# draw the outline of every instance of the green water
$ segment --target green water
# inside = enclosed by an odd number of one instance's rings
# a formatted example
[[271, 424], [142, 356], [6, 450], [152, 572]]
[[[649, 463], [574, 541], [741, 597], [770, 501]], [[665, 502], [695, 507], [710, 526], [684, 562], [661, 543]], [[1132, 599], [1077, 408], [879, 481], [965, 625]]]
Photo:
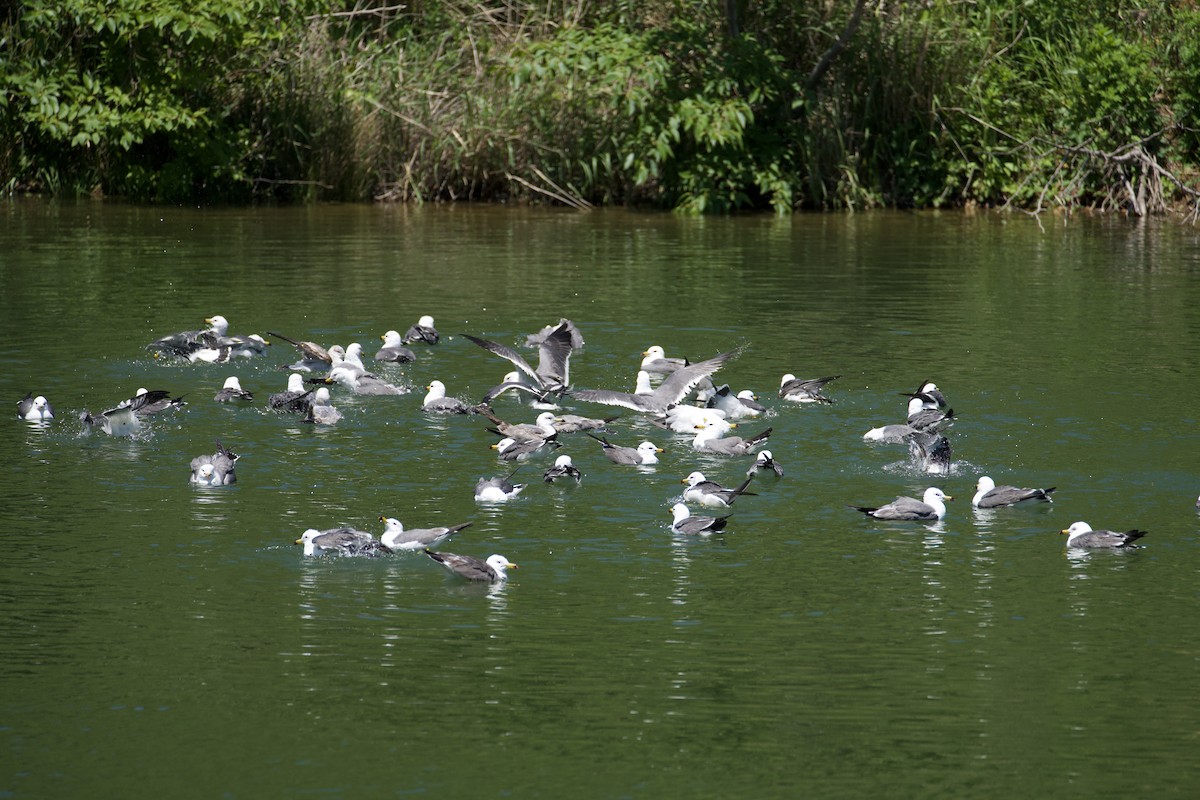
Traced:
[[[721, 219], [496, 209], [335, 207], [209, 211], [21, 202], [0, 205], [0, 397], [46, 394], [59, 417], [45, 428], [11, 419], [0, 427], [4, 556], [0, 563], [0, 797], [349, 797], [1072, 797], [1193, 796], [1197, 783], [1200, 531], [1196, 364], [1200, 363], [1200, 236], [1168, 222], [1048, 220], [1045, 231], [1026, 218], [888, 214]], [[609, 435], [623, 445], [649, 438], [666, 449], [656, 469], [616, 468], [589, 438], [569, 437], [564, 448], [586, 475], [579, 487], [542, 484], [552, 453], [521, 468], [530, 488], [505, 508], [478, 507], [471, 495], [477, 477], [504, 473], [479, 418], [429, 418], [418, 411], [424, 385], [436, 377], [455, 395], [476, 401], [510, 366], [457, 335], [466, 332], [510, 344], [564, 315], [575, 320], [587, 343], [571, 360], [575, 386], [631, 389], [641, 351], [653, 343], [696, 360], [745, 343], [748, 350], [717, 377], [757, 392], [773, 414], [740, 432], [774, 428], [769, 447], [787, 472], [736, 503], [727, 536], [684, 540], [666, 528], [682, 477], [693, 470], [735, 484], [749, 462], [694, 454], [687, 440], [625, 412]], [[346, 419], [320, 430], [263, 409], [266, 394], [283, 390], [294, 349], [277, 341], [266, 358], [220, 366], [160, 362], [143, 345], [219, 312], [237, 334], [272, 330], [325, 344], [359, 342], [373, 354], [380, 334], [432, 313], [445, 338], [410, 365], [381, 370], [415, 392], [405, 397], [333, 397]], [[352, 525], [379, 533], [381, 512], [415, 527], [473, 521], [444, 550], [482, 556], [499, 551], [521, 566], [504, 587], [468, 586], [420, 554], [377, 559], [305, 559], [293, 542], [305, 528]], [[953, 473], [935, 478], [914, 471], [903, 448], [863, 443], [867, 428], [903, 420], [906, 391], [933, 377], [956, 408]], [[143, 385], [186, 395], [187, 409], [130, 439], [81, 435], [78, 412], [109, 407]], [[878, 504], [932, 484], [957, 497], [943, 523], [876, 523], [846, 506]], [[986, 473], [1002, 483], [1058, 487], [1053, 505], [978, 513], [969, 507], [976, 477]], [[1081, 518], [1096, 527], [1150, 530], [1139, 552], [1070, 554], [1056, 531]], [[238, 485], [217, 491], [187, 486], [189, 459], [212, 450], [215, 436], [241, 455]], [[833, 407], [787, 406], [773, 397], [782, 373], [843, 376], [829, 387]], [[210, 398], [231, 373], [257, 396], [250, 408], [220, 406]], [[537, 413], [506, 397], [495, 404], [502, 418], [527, 422]]]

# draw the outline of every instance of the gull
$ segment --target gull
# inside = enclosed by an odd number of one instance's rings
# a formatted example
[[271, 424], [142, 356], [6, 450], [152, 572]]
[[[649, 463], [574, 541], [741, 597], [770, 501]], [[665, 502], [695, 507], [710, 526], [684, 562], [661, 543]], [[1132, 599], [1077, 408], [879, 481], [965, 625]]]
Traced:
[[427, 386], [427, 393], [423, 401], [422, 410], [427, 413], [454, 414], [463, 414], [476, 413], [477, 409], [456, 398], [446, 396], [446, 386], [439, 380], [432, 380]]
[[552, 333], [559, 327], [565, 326], [571, 337], [572, 348], [577, 350], [583, 348], [584, 342], [582, 335], [572, 321], [566, 318], [561, 318], [557, 324], [546, 326], [537, 332], [526, 337], [525, 345], [529, 347], [538, 347]]
[[619, 418], [619, 414], [601, 419], [569, 414], [553, 416], [552, 426], [560, 434], [576, 433], [583, 431], [600, 429]]
[[253, 394], [242, 389], [239, 379], [235, 376], [231, 376], [225, 380], [223, 387], [213, 398], [218, 402], [222, 402], [226, 403], [238, 401], [244, 401], [249, 402], [253, 400]]
[[[564, 324], [559, 324], [545, 339], [539, 346], [539, 357], [538, 366], [535, 370], [521, 355], [508, 346], [463, 333], [463, 336], [482, 348], [509, 361], [530, 380], [529, 386], [542, 394], [543, 398], [550, 393], [561, 393], [569, 384], [569, 360], [572, 350], [571, 334]], [[503, 391], [509, 388], [520, 388], [502, 384], [491, 391]], [[490, 398], [485, 397], [485, 403]]]
[[556, 448], [561, 446], [553, 437], [541, 438], [535, 438], [518, 440], [510, 437], [506, 437], [489, 447], [496, 449], [501, 459], [507, 461], [525, 461], [536, 452], [547, 446]]
[[506, 569], [517, 568], [516, 564], [509, 562], [507, 558], [498, 554], [494, 554], [483, 560], [474, 557], [447, 553], [439, 553], [425, 548], [426, 555], [443, 566], [454, 574], [470, 580], [492, 582], [501, 582], [507, 579]]
[[274, 410], [297, 413], [306, 411], [312, 394], [312, 390], [305, 390], [303, 376], [295, 372], [289, 375], [287, 391], [270, 394], [268, 398], [268, 407]]
[[504, 502], [515, 497], [525, 488], [527, 484], [513, 484], [511, 480], [516, 470], [507, 477], [480, 478], [475, 487], [475, 500], [481, 502]]
[[946, 409], [948, 405], [947, 399], [932, 380], [927, 380], [922, 382], [916, 391], [910, 395], [903, 396], [924, 396], [923, 399], [927, 400], [926, 408], [937, 409]]
[[780, 398], [794, 402], [812, 402], [828, 404], [835, 402], [821, 393], [825, 385], [840, 377], [836, 375], [813, 379], [797, 379], [793, 373], [787, 373], [782, 376], [778, 393]]
[[324, 387], [319, 387], [311, 398], [305, 413], [303, 422], [321, 425], [332, 425], [339, 421], [344, 416], [332, 405], [329, 390]]
[[432, 316], [428, 315], [422, 315], [414, 325], [410, 326], [401, 341], [405, 344], [420, 342], [432, 345], [438, 344], [440, 338], [438, 333], [434, 326], [434, 320]]
[[544, 482], [551, 483], [557, 479], [566, 477], [574, 479], [576, 483], [581, 482], [582, 474], [573, 464], [571, 456], [567, 455], [562, 455], [557, 457], [553, 466], [547, 469], [544, 473]]
[[[410, 390], [406, 387], [397, 386], [381, 379], [370, 373], [362, 371], [352, 365], [348, 366], [344, 364], [335, 367], [331, 370], [328, 377], [322, 380], [326, 382], [337, 382], [359, 395], [375, 396], [408, 394]], [[322, 379], [313, 379], [318, 381]]]
[[671, 526], [671, 530], [679, 533], [707, 535], [723, 531], [726, 526], [729, 515], [717, 517], [703, 516], [692, 516], [684, 503], [675, 503], [671, 508], [673, 519]]
[[727, 385], [715, 388], [714, 392], [707, 402], [706, 406], [723, 411], [726, 419], [733, 420], [759, 416], [767, 411], [766, 407], [759, 403], [755, 394], [750, 390], [743, 390], [734, 395]]
[[661, 346], [653, 345], [646, 349], [642, 354], [643, 358], [640, 365], [640, 370], [659, 376], [665, 376], [671, 374], [684, 367], [688, 366], [689, 362], [685, 359], [679, 358], [667, 358], [664, 350]]
[[268, 335], [275, 337], [291, 344], [299, 350], [302, 357], [300, 361], [287, 367], [286, 369], [304, 371], [326, 371], [334, 365], [334, 358], [331, 351], [311, 341], [301, 341], [292, 339], [279, 333], [268, 331]]
[[666, 410], [662, 416], [654, 419], [655, 423], [674, 432], [692, 434], [700, 424], [715, 426], [729, 425], [725, 419], [726, 413], [716, 408], [701, 408], [689, 405], [673, 405]]
[[193, 352], [202, 348], [215, 348], [219, 339], [225, 336], [228, 330], [228, 321], [222, 315], [216, 315], [203, 321], [210, 326], [204, 329], [179, 332], [158, 339], [146, 346], [147, 349], [181, 357], [186, 357]]
[[994, 508], [1014, 505], [1023, 501], [1036, 500], [1043, 500], [1047, 502], [1052, 502], [1051, 494], [1057, 487], [1041, 488], [1020, 488], [1012, 486], [997, 486], [992, 478], [982, 475], [977, 481], [976, 492], [972, 499], [973, 506], [979, 508]]
[[707, 480], [703, 473], [695, 470], [680, 482], [688, 484], [688, 488], [684, 490], [683, 497], [684, 501], [694, 502], [710, 507], [729, 507], [740, 495], [754, 495], [755, 493], [746, 491], [754, 476], [753, 471], [737, 488], [727, 488], [714, 481]]
[[398, 519], [382, 516], [378, 519], [385, 524], [385, 530], [380, 539], [380, 544], [389, 551], [412, 550], [423, 549], [440, 542], [457, 532], [473, 524], [468, 522], [446, 527], [438, 527], [426, 529], [413, 529], [405, 530], [403, 525]]
[[909, 439], [916, 432], [916, 428], [906, 424], [892, 424], [870, 429], [862, 438], [866, 441], [872, 441], [888, 443], [901, 443]]
[[495, 416], [487, 406], [482, 406], [477, 410], [495, 425], [494, 431], [500, 434], [517, 440], [544, 439], [555, 436], [558, 432], [553, 423], [555, 415], [549, 411], [540, 413], [533, 424], [517, 423], [509, 423]]
[[909, 439], [909, 451], [914, 464], [921, 471], [932, 474], [949, 474], [951, 467], [951, 446], [947, 437], [940, 433], [933, 433], [915, 430]]
[[176, 407], [183, 404], [181, 398], [171, 399], [168, 390], [155, 390], [151, 391], [141, 388], [134, 397], [123, 401], [113, 408], [103, 411], [98, 416], [86, 411], [80, 413], [80, 419], [89, 433], [96, 425], [111, 436], [129, 436], [136, 432], [142, 425], [141, 417], [169, 407]]
[[700, 452], [713, 453], [722, 455], [737, 456], [752, 454], [755, 447], [766, 440], [771, 434], [773, 429], [769, 427], [763, 431], [747, 439], [735, 436], [729, 436], [723, 437], [721, 427], [712, 425], [703, 424], [696, 427], [698, 431], [692, 443], [694, 449]]
[[590, 436], [598, 441], [602, 447], [602, 451], [607, 458], [614, 463], [622, 465], [652, 465], [658, 463], [657, 453], [665, 452], [660, 448], [648, 441], [644, 441], [635, 448], [613, 445], [605, 438], [586, 432]]
[[944, 501], [954, 499], [934, 486], [926, 489], [921, 500], [905, 496], [899, 496], [892, 502], [879, 507], [868, 507], [850, 506], [853, 508], [877, 519], [884, 520], [940, 520], [946, 515], [946, 508]]
[[677, 404], [701, 381], [720, 369], [726, 362], [740, 354], [744, 348], [740, 347], [734, 350], [720, 354], [710, 359], [680, 368], [671, 374], [650, 394], [630, 394], [608, 390], [575, 389], [568, 393], [577, 399], [630, 408], [636, 411], [653, 414], [663, 414], [672, 406]]
[[511, 371], [506, 373], [501, 383], [488, 390], [481, 400], [481, 405], [487, 405], [507, 391], [518, 391], [525, 392], [531, 395], [530, 404], [538, 408], [556, 409], [559, 407], [550, 400], [550, 392], [535, 386], [527, 379], [523, 379], [518, 371]]
[[773, 458], [771, 451], [765, 449], [758, 452], [755, 463], [746, 471], [748, 475], [754, 474], [760, 471], [771, 471], [778, 477], [784, 476], [784, 470]]
[[206, 486], [218, 486], [236, 483], [235, 464], [239, 456], [225, 448], [220, 440], [216, 440], [217, 450], [214, 454], [197, 456], [191, 460], [191, 473], [189, 483]]
[[42, 421], [54, 418], [53, 409], [45, 397], [41, 395], [33, 396], [31, 391], [18, 402], [18, 418], [29, 421]]
[[403, 340], [398, 331], [390, 330], [380, 337], [384, 346], [374, 354], [374, 360], [398, 363], [405, 363], [415, 361], [416, 357], [414, 352], [403, 344]]
[[954, 417], [954, 409], [947, 409], [944, 413], [936, 407], [936, 400], [925, 394], [913, 394], [911, 395], [902, 395], [911, 397], [908, 407], [907, 425], [919, 431], [930, 432], [936, 432], [953, 423]]
[[331, 552], [346, 556], [375, 556], [379, 554], [380, 545], [370, 533], [346, 527], [323, 530], [308, 528], [294, 544], [304, 544], [304, 556], [311, 556]]
[[1137, 529], [1122, 532], [1107, 530], [1093, 530], [1087, 522], [1077, 521], [1067, 528], [1059, 532], [1068, 536], [1066, 547], [1085, 548], [1138, 549], [1133, 543], [1148, 533]]

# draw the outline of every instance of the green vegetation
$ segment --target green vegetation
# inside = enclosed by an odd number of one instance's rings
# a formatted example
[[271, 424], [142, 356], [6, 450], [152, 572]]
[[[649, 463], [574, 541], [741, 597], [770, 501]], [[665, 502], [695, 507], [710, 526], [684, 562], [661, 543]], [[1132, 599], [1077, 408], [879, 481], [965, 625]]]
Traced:
[[1200, 154], [1200, 11], [1194, 2], [1115, 0], [1083, 4], [1068, 0], [931, 0], [903, 3], [857, 0], [560, 0], [411, 0], [23, 0], [0, 11], [0, 181], [8, 192], [103, 193], [157, 201], [243, 202], [257, 200], [499, 200], [668, 207], [690, 212], [772, 209], [1006, 205], [1032, 210], [1094, 206], [1141, 214], [1196, 205]]

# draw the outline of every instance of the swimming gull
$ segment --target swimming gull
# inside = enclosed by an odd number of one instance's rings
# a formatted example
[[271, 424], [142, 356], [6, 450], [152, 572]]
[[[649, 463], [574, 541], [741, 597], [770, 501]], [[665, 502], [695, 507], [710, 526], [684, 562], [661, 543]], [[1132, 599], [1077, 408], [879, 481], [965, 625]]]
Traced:
[[569, 361], [572, 350], [571, 335], [565, 325], [559, 324], [539, 346], [539, 360], [536, 370], [517, 352], [508, 346], [467, 334], [462, 335], [484, 349], [509, 361], [530, 379], [531, 386], [545, 394], [562, 392], [569, 384]]
[[735, 395], [727, 384], [715, 388], [714, 392], [706, 403], [707, 407], [721, 410], [729, 420], [737, 420], [748, 417], [756, 417], [766, 412], [767, 408], [757, 401], [756, 395], [750, 390], [742, 390]]
[[378, 519], [385, 524], [385, 530], [380, 539], [380, 544], [389, 551], [412, 550], [422, 549], [443, 541], [455, 533], [473, 524], [468, 522], [446, 527], [439, 527], [424, 529], [405, 529], [403, 525], [398, 519], [382, 516]]
[[294, 543], [304, 545], [304, 556], [313, 556], [328, 552], [346, 556], [375, 556], [379, 554], [380, 545], [370, 533], [347, 527], [326, 530], [308, 529]]
[[517, 568], [516, 564], [509, 562], [507, 558], [498, 554], [494, 554], [483, 560], [474, 557], [447, 553], [439, 553], [425, 548], [424, 552], [431, 558], [456, 575], [473, 581], [501, 582], [507, 579], [506, 569]]
[[650, 394], [630, 394], [616, 391], [583, 389], [569, 391], [570, 396], [582, 400], [626, 407], [643, 413], [663, 414], [672, 406], [678, 403], [702, 380], [715, 372], [731, 359], [739, 355], [745, 348], [739, 347], [733, 350], [695, 364], [680, 368], [671, 374]]
[[557, 433], [552, 436], [544, 438], [516, 439], [509, 437], [505, 437], [489, 447], [496, 449], [501, 459], [507, 461], [525, 461], [538, 451], [546, 447], [558, 448], [562, 446], [556, 439]]
[[414, 325], [410, 326], [401, 341], [405, 344], [419, 342], [432, 345], [438, 344], [440, 337], [434, 326], [434, 318], [429, 315], [422, 315]]
[[331, 351], [311, 341], [296, 340], [275, 332], [267, 331], [268, 335], [275, 337], [291, 344], [298, 349], [301, 355], [300, 361], [288, 366], [287, 369], [305, 371], [326, 371], [334, 365], [334, 358]]
[[321, 425], [331, 425], [337, 423], [343, 416], [331, 403], [331, 397], [328, 389], [320, 386], [312, 396], [305, 412], [303, 422]]
[[940, 520], [946, 515], [946, 507], [944, 501], [954, 499], [934, 486], [926, 489], [921, 500], [905, 496], [899, 496], [890, 503], [879, 507], [868, 507], [850, 506], [853, 508], [877, 519], [884, 520]]
[[228, 330], [228, 321], [222, 315], [216, 315], [203, 321], [210, 326], [204, 329], [184, 331], [162, 337], [146, 345], [146, 349], [181, 357], [187, 357], [192, 353], [202, 348], [216, 348], [219, 339], [225, 336]]
[[54, 418], [53, 409], [45, 397], [41, 395], [33, 396], [31, 391], [18, 402], [18, 418], [29, 421], [42, 421]]
[[571, 414], [561, 414], [553, 417], [552, 425], [557, 432], [561, 434], [577, 433], [582, 431], [602, 429], [609, 423], [618, 419], [619, 415], [612, 416], [600, 419]]
[[794, 402], [812, 402], [826, 404], [833, 404], [833, 400], [822, 394], [822, 389], [828, 384], [841, 376], [835, 375], [812, 379], [798, 379], [793, 373], [787, 373], [782, 376], [778, 394], [780, 398]]
[[584, 342], [582, 335], [573, 322], [566, 318], [560, 318], [558, 323], [546, 326], [537, 332], [526, 337], [525, 345], [531, 347], [538, 347], [552, 333], [560, 327], [565, 326], [570, 334], [572, 348], [577, 350], [583, 348]]
[[191, 473], [189, 483], [206, 486], [221, 486], [236, 483], [235, 464], [239, 456], [225, 448], [221, 441], [216, 440], [217, 450], [213, 455], [200, 455], [191, 460]]
[[582, 474], [578, 468], [573, 465], [571, 456], [567, 455], [561, 455], [556, 458], [554, 465], [546, 470], [543, 477], [545, 482], [550, 483], [555, 481], [559, 478], [573, 478], [577, 484], [581, 482]]
[[142, 426], [141, 418], [169, 407], [173, 408], [183, 404], [181, 398], [172, 399], [169, 392], [165, 390], [148, 391], [141, 387], [135, 396], [123, 401], [113, 408], [104, 411], [96, 416], [85, 410], [79, 416], [88, 432], [98, 425], [104, 432], [114, 436], [130, 436]]
[[648, 441], [643, 441], [635, 448], [613, 445], [606, 438], [587, 432], [586, 434], [601, 443], [603, 454], [614, 463], [622, 465], [652, 465], [658, 463], [657, 453], [662, 453], [663, 449]]
[[643, 357], [639, 369], [653, 375], [664, 376], [671, 374], [684, 367], [688, 366], [689, 362], [682, 358], [667, 358], [664, 349], [658, 345], [653, 345], [641, 353]]
[[250, 402], [253, 400], [253, 394], [243, 389], [237, 376], [231, 376], [225, 380], [222, 389], [218, 391], [214, 397], [215, 401], [226, 403], [243, 401]]
[[546, 439], [558, 433], [553, 423], [555, 415], [549, 411], [540, 413], [535, 420], [534, 424], [520, 423], [509, 423], [499, 418], [486, 406], [480, 406], [477, 411], [496, 425], [494, 431], [503, 436], [511, 437], [517, 440], [538, 439]]
[[723, 531], [727, 524], [729, 515], [717, 517], [705, 516], [693, 516], [684, 503], [676, 503], [670, 508], [673, 518], [671, 525], [671, 530], [679, 533], [707, 535]]
[[923, 396], [928, 402], [927, 408], [940, 409], [945, 409], [949, 406], [947, 399], [932, 380], [927, 380], [922, 382], [914, 393], [905, 396]]
[[380, 337], [383, 343], [381, 349], [374, 354], [374, 360], [397, 363], [405, 363], [415, 361], [416, 357], [414, 351], [403, 345], [403, 340], [398, 331], [390, 330]]
[[480, 478], [475, 486], [475, 500], [481, 502], [504, 502], [515, 497], [525, 488], [527, 484], [513, 484], [510, 479], [515, 475], [515, 471], [506, 477]]
[[268, 407], [273, 410], [295, 413], [302, 413], [306, 411], [312, 394], [312, 390], [305, 390], [303, 376], [298, 373], [291, 373], [289, 377], [287, 391], [270, 394], [268, 398]]
[[427, 386], [427, 393], [424, 398], [421, 410], [427, 413], [452, 414], [465, 414], [476, 413], [477, 409], [456, 398], [446, 396], [446, 386], [439, 380], [432, 380]]
[[727, 507], [733, 504], [739, 496], [756, 494], [746, 491], [754, 476], [753, 472], [738, 486], [734, 488], [724, 487], [717, 482], [708, 480], [702, 472], [694, 471], [681, 481], [689, 485], [683, 492], [683, 499], [688, 502], [693, 502], [710, 507]]
[[1148, 534], [1144, 531], [1135, 529], [1124, 532], [1119, 532], [1108, 530], [1093, 530], [1087, 522], [1077, 521], [1068, 528], [1059, 532], [1068, 536], [1066, 547], [1085, 548], [1130, 549], [1138, 549], [1134, 542]]
[[552, 393], [539, 386], [534, 386], [529, 378], [523, 378], [518, 371], [509, 371], [504, 377], [501, 383], [493, 387], [486, 392], [481, 401], [481, 405], [487, 405], [508, 391], [516, 391], [528, 393], [530, 397], [530, 404], [536, 408], [557, 409], [557, 405], [553, 402]]
[[784, 470], [774, 459], [771, 451], [765, 449], [758, 452], [755, 463], [748, 469], [747, 474], [752, 474], [762, 471], [770, 471], [778, 477], [784, 476]]
[[392, 384], [368, 372], [360, 372], [352, 366], [340, 365], [333, 368], [325, 380], [327, 382], [336, 382], [351, 390], [356, 394], [368, 396], [403, 395], [411, 392], [408, 388]]
[[738, 456], [752, 454], [755, 448], [767, 439], [772, 433], [773, 429], [769, 427], [763, 431], [747, 439], [735, 436], [722, 436], [723, 431], [720, 425], [703, 424], [696, 427], [698, 431], [692, 443], [694, 449], [701, 452], [732, 456]]
[[674, 432], [681, 433], [694, 434], [697, 426], [702, 424], [716, 426], [729, 425], [725, 419], [726, 413], [716, 408], [704, 408], [688, 405], [672, 405], [659, 417], [655, 417], [653, 422]]
[[977, 481], [976, 492], [972, 500], [973, 507], [982, 508], [994, 508], [1014, 505], [1023, 501], [1038, 500], [1052, 502], [1051, 493], [1055, 491], [1055, 487], [1043, 488], [1020, 488], [1012, 486], [997, 486], [992, 478], [982, 475]]
[[914, 431], [909, 440], [909, 446], [910, 456], [916, 468], [930, 474], [949, 474], [951, 467], [952, 450], [948, 438], [941, 433], [920, 431]]

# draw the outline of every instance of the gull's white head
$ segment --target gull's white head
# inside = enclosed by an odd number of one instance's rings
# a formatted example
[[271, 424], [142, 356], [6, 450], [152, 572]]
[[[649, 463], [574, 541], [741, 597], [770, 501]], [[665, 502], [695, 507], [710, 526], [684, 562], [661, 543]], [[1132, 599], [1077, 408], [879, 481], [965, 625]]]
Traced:
[[660, 346], [654, 345], [647, 348], [642, 354], [647, 360], [665, 359], [665, 350]]
[[304, 556], [313, 556], [316, 548], [314, 542], [315, 538], [320, 535], [320, 530], [309, 528], [294, 543], [304, 545]]
[[515, 439], [509, 437], [505, 437], [490, 446], [493, 449], [497, 450], [498, 453], [502, 454], [516, 443]]
[[354, 342], [347, 346], [345, 354], [345, 360], [349, 361], [358, 365], [362, 366], [361, 360], [362, 350], [361, 344]]
[[223, 388], [228, 389], [232, 389], [238, 391], [243, 391], [239, 379], [235, 376], [231, 376], [225, 380]]
[[994, 489], [996, 485], [993, 479], [988, 476], [981, 476], [977, 481], [976, 489], [979, 492], [985, 493]]
[[641, 464], [653, 464], [658, 463], [657, 453], [662, 453], [664, 449], [656, 447], [652, 442], [644, 441], [635, 448], [641, 459]]
[[397, 330], [389, 330], [380, 337], [384, 347], [398, 347], [402, 345], [402, 336]]
[[705, 476], [700, 471], [694, 471], [687, 476], [682, 482], [687, 483], [689, 487], [693, 486], [706, 480]]
[[404, 529], [403, 524], [396, 518], [381, 517], [379, 518], [385, 523], [385, 534], [391, 534], [402, 533]]
[[554, 413], [547, 411], [539, 414], [535, 420], [535, 424], [548, 434], [552, 434], [556, 432], [554, 425], [555, 415]]
[[773, 460], [773, 456], [770, 450], [761, 450], [758, 454], [756, 459], [757, 463], [765, 463], [769, 461]]
[[298, 392], [302, 393], [305, 391], [304, 386], [304, 380], [302, 375], [298, 373], [290, 373], [288, 380], [287, 391], [292, 392]]
[[673, 524], [677, 524], [691, 515], [686, 505], [682, 503], [675, 503], [670, 509], [673, 516]]
[[144, 387], [139, 387], [135, 393], [135, 397], [144, 395], [148, 393], [148, 390]]
[[796, 379], [795, 375], [791, 373], [787, 373], [782, 376], [780, 383], [780, 387], [787, 383]]
[[1072, 524], [1066, 529], [1059, 532], [1068, 536], [1067, 543], [1068, 545], [1078, 537], [1090, 532], [1093, 530], [1089, 524], [1083, 521], [1077, 521]]
[[911, 416], [921, 411], [924, 407], [924, 402], [920, 397], [915, 397], [910, 399], [907, 412], [909, 416]]
[[756, 400], [758, 399], [752, 390], [743, 390], [738, 392], [736, 396], [740, 399], [747, 400]]
[[429, 315], [424, 315], [419, 318], [418, 323], [417, 321], [418, 326], [429, 328], [434, 328], [434, 318]]
[[34, 397], [29, 408], [24, 415], [24, 419], [33, 421], [53, 418], [53, 414], [50, 408], [47, 399], [43, 396], [39, 395]]
[[488, 557], [485, 562], [497, 573], [497, 579], [502, 581], [507, 579], [506, 569], [513, 568], [518, 568], [518, 565], [512, 563], [504, 556], [497, 554], [493, 554]]
[[923, 495], [923, 502], [932, 507], [938, 512], [938, 517], [941, 518], [946, 512], [944, 501], [953, 499], [953, 497], [945, 494], [941, 489], [935, 487], [931, 487], [926, 489]]
[[211, 485], [215, 480], [215, 469], [212, 464], [203, 464], [198, 468], [195, 478], [196, 483]]
[[572, 458], [568, 455], [562, 455], [557, 457], [554, 463], [554, 467], [560, 467], [573, 466]]
[[215, 315], [205, 319], [205, 322], [211, 326], [211, 330], [219, 336], [224, 336], [228, 333], [229, 324], [228, 320], [222, 315]]
[[337, 366], [345, 360], [346, 349], [340, 345], [333, 345], [327, 351], [331, 358], [331, 366]]
[[329, 390], [323, 386], [317, 389], [312, 401], [314, 405], [323, 406], [331, 406], [331, 396]]
[[444, 384], [439, 380], [434, 379], [427, 386], [427, 394], [424, 402], [427, 404], [434, 400], [446, 398], [446, 389]]

